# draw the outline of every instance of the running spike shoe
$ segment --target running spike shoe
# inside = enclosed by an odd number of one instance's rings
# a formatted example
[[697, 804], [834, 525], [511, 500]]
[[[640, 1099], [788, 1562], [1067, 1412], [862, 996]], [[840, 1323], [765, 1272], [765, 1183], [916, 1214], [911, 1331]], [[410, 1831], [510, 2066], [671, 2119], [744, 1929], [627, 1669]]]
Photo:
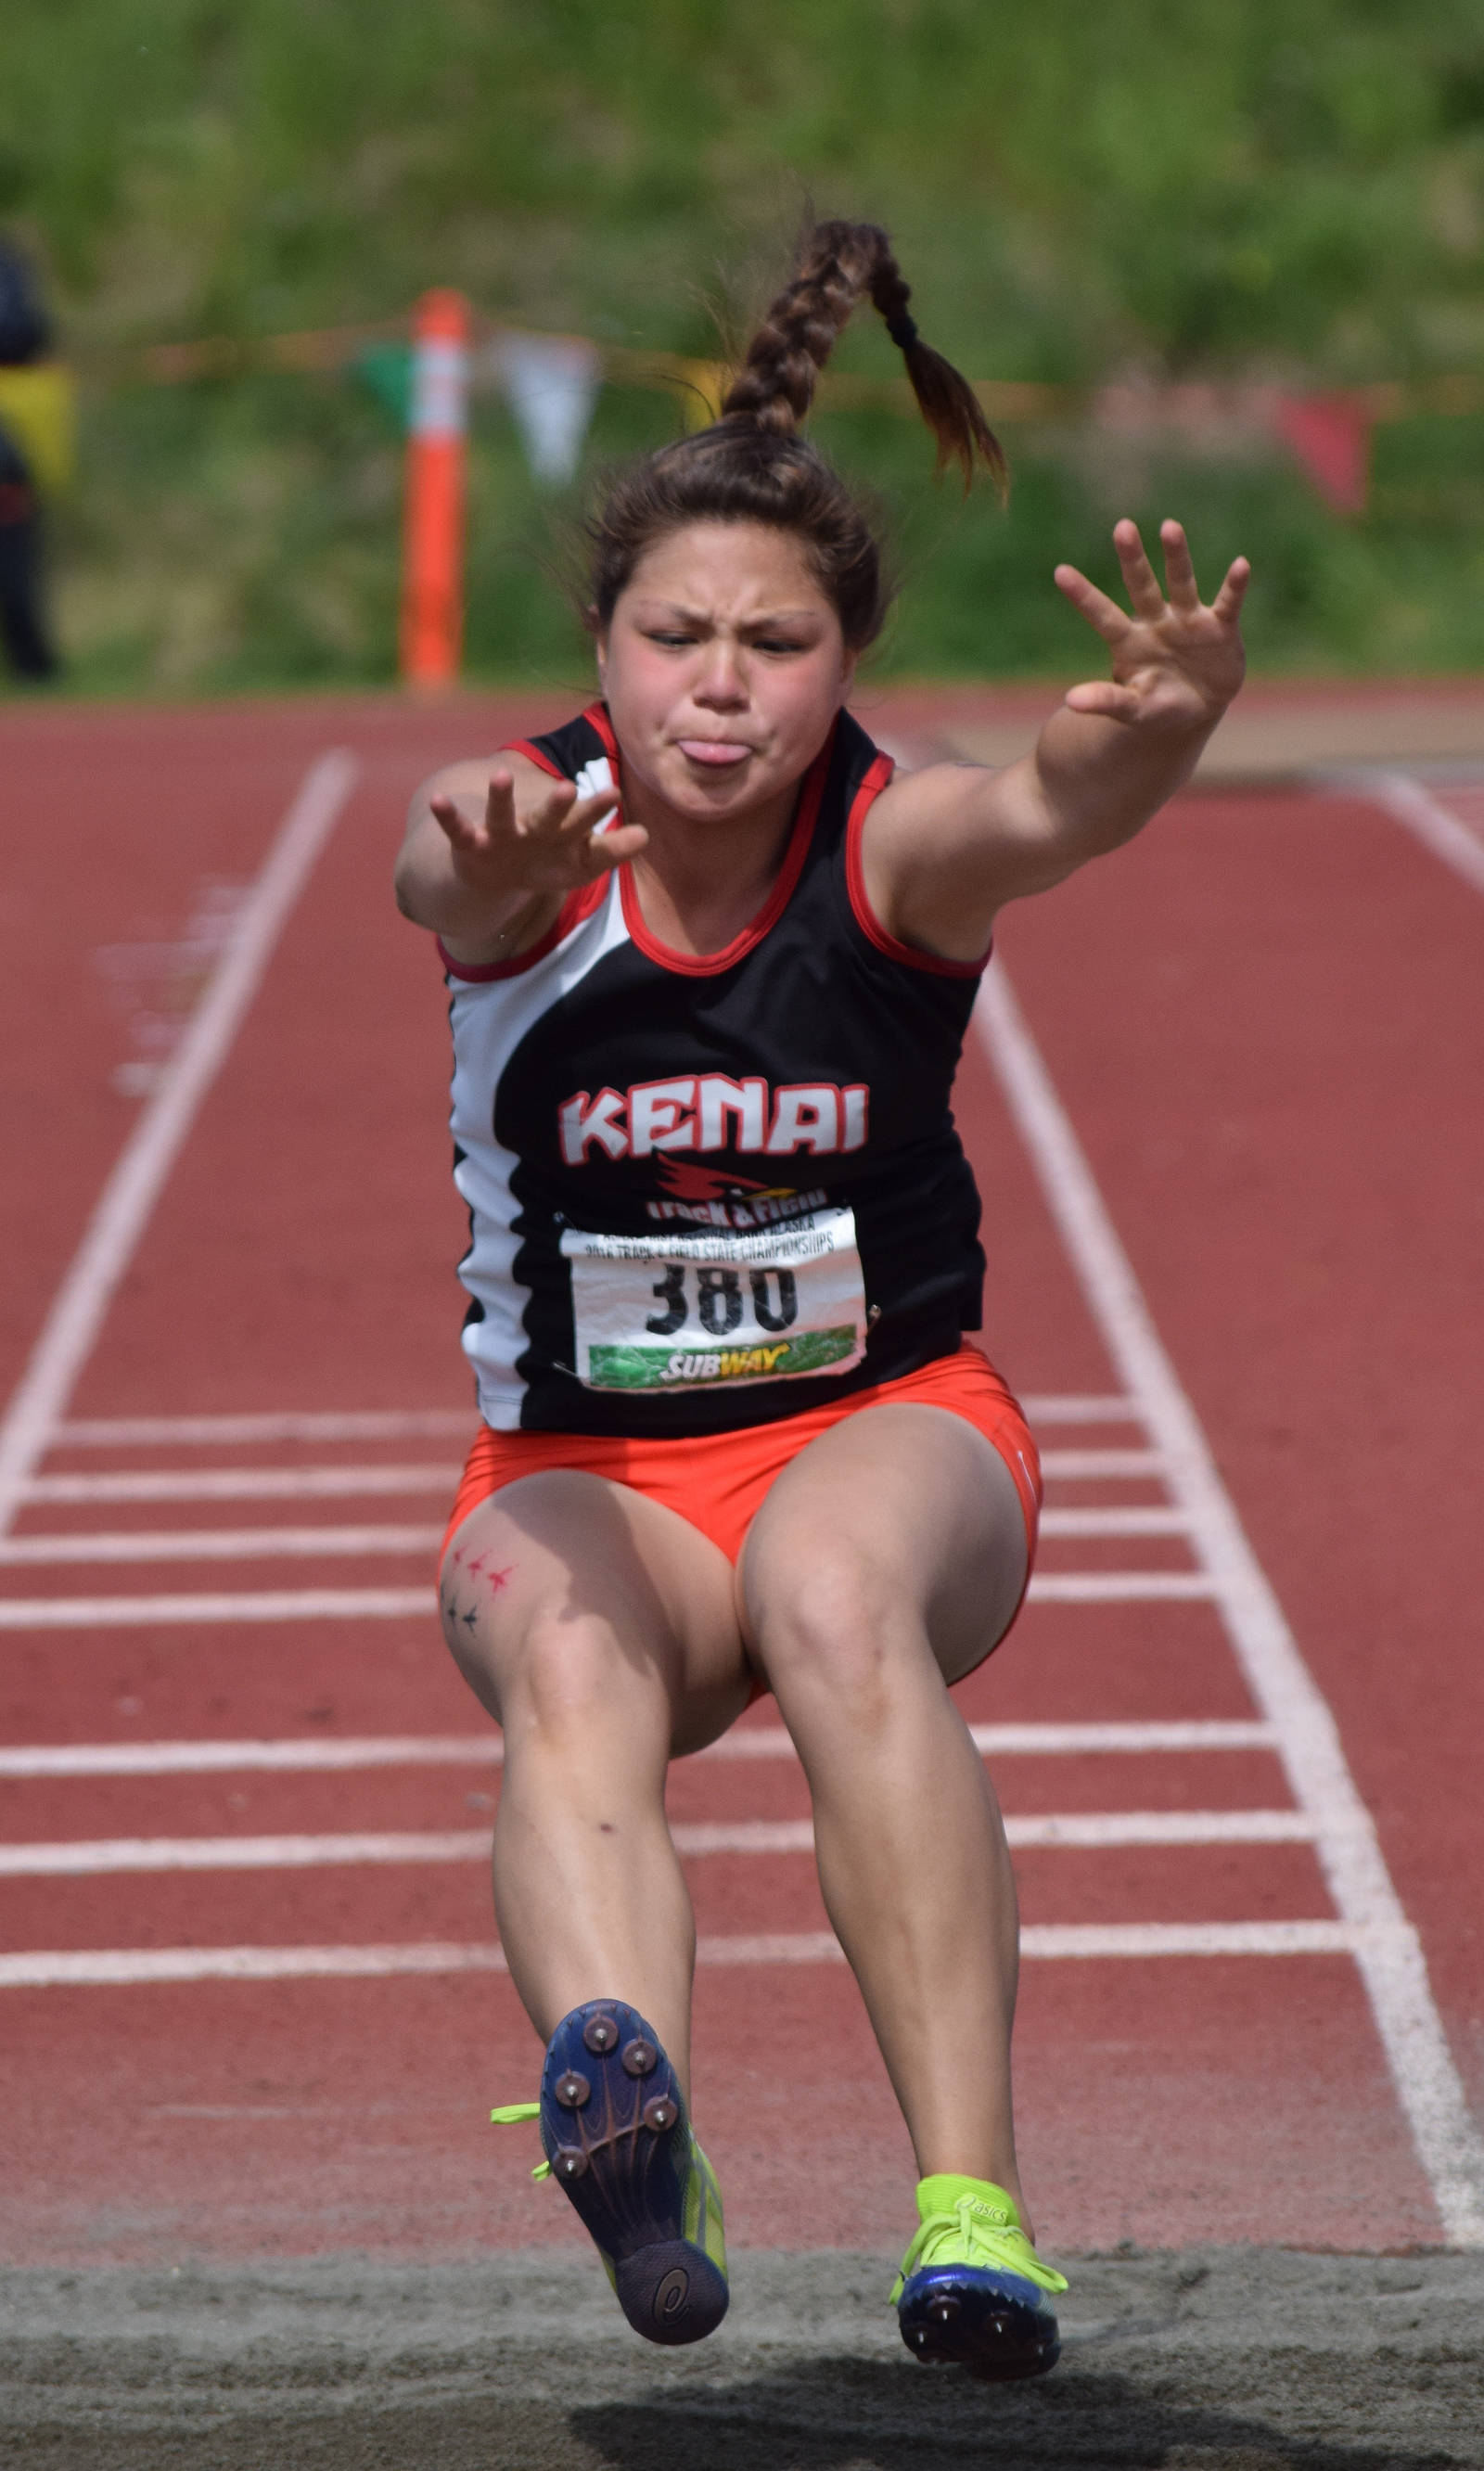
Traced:
[[1067, 2279], [1040, 2259], [1022, 2227], [1012, 2198], [995, 2183], [941, 2173], [919, 2181], [916, 2195], [920, 2221], [891, 2293], [904, 2341], [917, 2358], [927, 2364], [958, 2363], [979, 2379], [999, 2382], [1036, 2376], [1053, 2367], [1060, 2354], [1059, 2328], [1048, 2295], [1067, 2290]]
[[719, 2324], [729, 2301], [721, 2202], [714, 2172], [691, 2130], [678, 2081], [658, 2038], [638, 2012], [618, 2000], [597, 2000], [577, 2008], [561, 2021], [548, 2045], [539, 2103], [506, 2106], [490, 2113], [498, 2124], [537, 2117], [547, 2162], [536, 2171], [558, 2181], [597, 2245], [603, 2266], [631, 2327], [652, 2342], [676, 2345], [699, 2340]]

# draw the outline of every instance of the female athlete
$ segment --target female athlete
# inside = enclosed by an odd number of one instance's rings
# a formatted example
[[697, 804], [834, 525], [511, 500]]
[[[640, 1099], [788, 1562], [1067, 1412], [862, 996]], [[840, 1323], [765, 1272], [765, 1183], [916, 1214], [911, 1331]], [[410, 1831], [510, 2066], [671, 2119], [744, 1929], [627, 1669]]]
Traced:
[[846, 486], [797, 433], [834, 340], [863, 296], [883, 316], [943, 458], [1001, 464], [969, 386], [919, 340], [886, 235], [870, 225], [815, 225], [715, 423], [621, 476], [592, 529], [591, 621], [602, 700], [551, 735], [440, 772], [415, 800], [396, 881], [404, 913], [438, 935], [452, 993], [456, 1180], [471, 1212], [465, 1334], [483, 1421], [456, 1504], [439, 1580], [448, 1644], [506, 1739], [493, 1864], [496, 1915], [512, 1981], [547, 2050], [540, 2100], [495, 2115], [530, 2118], [638, 2332], [676, 2343], [710, 2332], [727, 2306], [719, 2195], [687, 2111], [694, 1917], [664, 1813], [667, 1762], [717, 1739], [761, 1690], [773, 1694], [808, 1777], [823, 1898], [867, 2009], [917, 2153], [919, 2220], [893, 2294], [909, 2348], [995, 2379], [1038, 2374], [1056, 2360], [1055, 2271], [1037, 2255], [1014, 2158], [1009, 2056], [1019, 1936], [1014, 1884], [997, 1802], [949, 1689], [1004, 1636], [1026, 1588], [1040, 1494], [1035, 1447], [1013, 1399], [965, 1331], [980, 1327], [979, 1203], [950, 1116], [950, 1087], [997, 912], [1129, 838], [1183, 782], [1241, 678], [1242, 561], [1203, 607], [1181, 527], [1165, 524], [1163, 591], [1131, 521], [1114, 533], [1132, 615], [1067, 566], [1055, 581], [1111, 648], [1113, 679], [1073, 688], [1027, 758], [998, 773], [958, 764], [898, 771], [845, 711], [855, 666], [884, 615], [877, 543]]

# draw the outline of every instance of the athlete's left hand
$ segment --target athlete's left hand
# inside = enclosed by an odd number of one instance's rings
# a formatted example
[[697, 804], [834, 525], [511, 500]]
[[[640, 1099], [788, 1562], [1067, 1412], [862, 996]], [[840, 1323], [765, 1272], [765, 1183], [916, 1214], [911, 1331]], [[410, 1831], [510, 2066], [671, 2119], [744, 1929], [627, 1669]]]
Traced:
[[1112, 534], [1133, 611], [1131, 616], [1077, 570], [1064, 563], [1053, 574], [1058, 588], [1110, 647], [1114, 677], [1075, 685], [1064, 698], [1069, 709], [1135, 726], [1177, 733], [1211, 728], [1241, 687], [1246, 661], [1238, 623], [1251, 568], [1244, 557], [1233, 562], [1212, 605], [1202, 603], [1184, 528], [1170, 519], [1161, 525], [1166, 581], [1162, 591], [1135, 523], [1123, 518]]

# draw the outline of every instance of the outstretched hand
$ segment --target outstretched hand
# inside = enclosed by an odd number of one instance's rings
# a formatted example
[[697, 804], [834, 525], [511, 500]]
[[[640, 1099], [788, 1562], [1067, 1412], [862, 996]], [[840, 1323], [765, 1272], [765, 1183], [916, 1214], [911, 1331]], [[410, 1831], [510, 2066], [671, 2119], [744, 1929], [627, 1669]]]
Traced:
[[616, 790], [577, 798], [573, 784], [554, 781], [517, 798], [513, 774], [500, 767], [490, 774], [483, 818], [473, 819], [450, 794], [435, 792], [428, 805], [450, 846], [456, 874], [466, 888], [495, 904], [572, 891], [629, 859], [644, 847], [648, 836], [642, 826], [622, 826], [604, 834], [596, 829], [618, 803]]
[[1238, 621], [1251, 569], [1245, 557], [1233, 562], [1211, 606], [1201, 601], [1184, 528], [1172, 519], [1160, 526], [1166, 578], [1163, 591], [1134, 522], [1123, 518], [1112, 534], [1131, 605], [1131, 616], [1072, 566], [1058, 565], [1053, 577], [1059, 589], [1109, 646], [1113, 658], [1113, 678], [1075, 685], [1064, 699], [1070, 709], [1133, 725], [1181, 729], [1210, 728], [1241, 686], [1246, 663]]

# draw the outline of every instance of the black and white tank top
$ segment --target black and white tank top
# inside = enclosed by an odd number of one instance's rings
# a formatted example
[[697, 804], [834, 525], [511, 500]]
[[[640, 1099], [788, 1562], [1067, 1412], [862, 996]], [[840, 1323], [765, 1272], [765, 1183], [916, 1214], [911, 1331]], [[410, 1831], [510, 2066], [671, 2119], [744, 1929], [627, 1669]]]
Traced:
[[[462, 1334], [485, 1421], [495, 1427], [657, 1436], [711, 1433], [776, 1420], [920, 1368], [980, 1326], [979, 1200], [951, 1116], [950, 1092], [981, 966], [940, 960], [896, 942], [871, 914], [859, 857], [864, 816], [894, 767], [844, 713], [804, 780], [779, 875], [762, 911], [724, 950], [699, 957], [669, 951], [647, 930], [627, 865], [570, 897], [547, 937], [514, 961], [475, 968], [443, 955], [452, 997], [454, 1177], [470, 1212], [471, 1241], [459, 1272], [471, 1300]], [[618, 758], [605, 708], [597, 704], [573, 722], [516, 749], [586, 794], [617, 784]]]

